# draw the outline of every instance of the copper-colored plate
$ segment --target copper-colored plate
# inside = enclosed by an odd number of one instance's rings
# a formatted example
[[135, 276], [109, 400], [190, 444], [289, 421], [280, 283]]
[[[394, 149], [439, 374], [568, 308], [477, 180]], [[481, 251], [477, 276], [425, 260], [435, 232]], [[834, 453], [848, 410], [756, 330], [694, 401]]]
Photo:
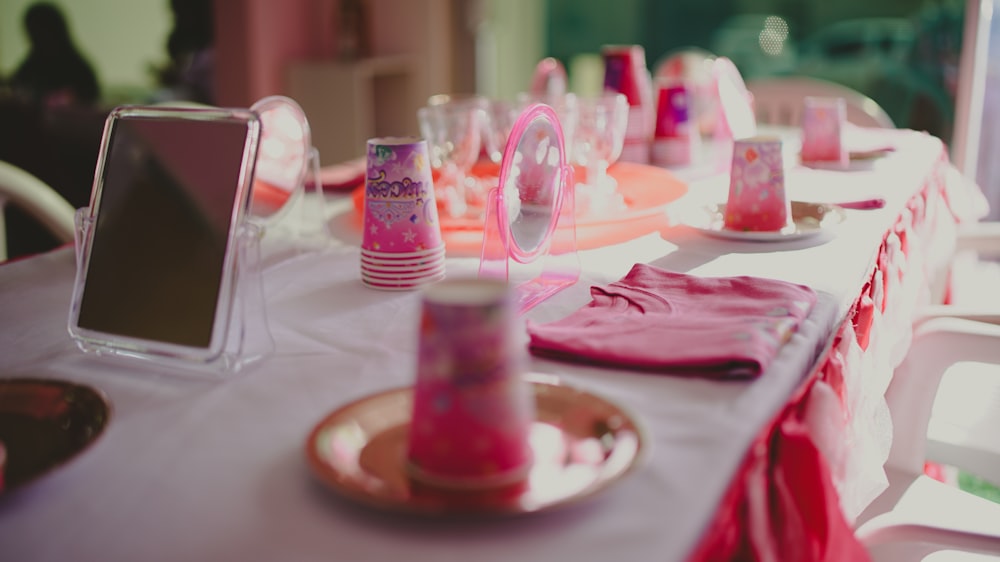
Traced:
[[392, 511], [434, 515], [479, 513], [488, 514], [522, 514], [543, 511], [578, 501], [598, 493], [623, 477], [636, 465], [643, 451], [643, 434], [631, 417], [611, 402], [582, 390], [561, 384], [554, 380], [530, 379], [536, 398], [537, 418], [530, 431], [535, 461], [527, 479], [517, 485], [488, 491], [450, 491], [424, 486], [410, 479], [404, 465], [413, 391], [408, 387], [385, 391], [348, 404], [328, 415], [311, 431], [306, 444], [306, 456], [314, 474], [337, 493], [368, 506]]
[[110, 418], [111, 410], [106, 398], [98, 391], [90, 387], [65, 381], [22, 378], [12, 379], [0, 379], [0, 439], [6, 452], [6, 462], [0, 469], [0, 495], [30, 483], [69, 461], [92, 445], [103, 432]]
[[724, 223], [725, 203], [706, 206], [704, 217], [697, 217], [689, 223], [704, 233], [715, 237], [738, 240], [761, 242], [776, 242], [816, 236], [824, 233], [845, 220], [847, 215], [844, 209], [835, 204], [792, 201], [790, 205], [793, 219], [792, 224], [779, 231], [743, 231], [726, 228]]

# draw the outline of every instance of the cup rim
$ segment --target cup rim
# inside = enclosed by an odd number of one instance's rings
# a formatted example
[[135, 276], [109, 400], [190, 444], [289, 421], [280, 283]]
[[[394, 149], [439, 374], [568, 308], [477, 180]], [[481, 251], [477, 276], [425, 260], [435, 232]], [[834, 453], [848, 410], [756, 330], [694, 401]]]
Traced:
[[382, 284], [394, 284], [419, 283], [434, 278], [441, 277], [446, 273], [444, 269], [433, 271], [417, 275], [395, 275], [391, 274], [383, 275], [362, 271], [361, 276], [363, 280], [369, 281]]
[[390, 260], [398, 259], [401, 260], [419, 258], [433, 257], [439, 254], [443, 255], [445, 252], [445, 246], [443, 243], [432, 249], [404, 252], [382, 252], [361, 247], [361, 255], [372, 258]]
[[386, 136], [382, 137], [376, 137], [368, 139], [367, 144], [371, 146], [402, 146], [418, 144], [427, 142], [424, 138], [419, 136]]
[[375, 272], [380, 272], [393, 275], [410, 273], [414, 274], [422, 272], [437, 270], [445, 270], [445, 262], [428, 264], [416, 266], [401, 266], [397, 267], [391, 266], [382, 266], [378, 264], [374, 264], [363, 262], [359, 266], [362, 271]]
[[379, 289], [415, 289], [427, 284], [442, 280], [446, 277], [443, 271], [441, 274], [423, 279], [413, 282], [409, 281], [401, 282], [384, 282], [368, 280], [362, 277], [362, 283], [368, 286]]
[[360, 264], [362, 269], [392, 271], [417, 271], [445, 267], [445, 260], [437, 261], [426, 261], [399, 263], [391, 263], [361, 259]]

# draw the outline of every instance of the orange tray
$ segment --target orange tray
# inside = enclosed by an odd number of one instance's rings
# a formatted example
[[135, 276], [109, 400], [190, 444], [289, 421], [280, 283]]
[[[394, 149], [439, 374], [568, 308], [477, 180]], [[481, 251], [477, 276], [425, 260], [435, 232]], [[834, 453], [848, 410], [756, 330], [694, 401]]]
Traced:
[[[598, 217], [586, 216], [577, 218], [577, 244], [579, 249], [590, 249], [627, 241], [668, 226], [666, 207], [687, 192], [688, 186], [666, 169], [645, 165], [619, 161], [608, 169], [608, 174], [616, 180], [625, 205], [625, 210]], [[483, 232], [483, 222], [474, 219], [440, 216], [443, 238], [448, 252], [453, 254], [478, 255], [482, 246]], [[364, 208], [364, 185], [353, 189], [352, 196], [355, 212], [355, 223], [360, 232]], [[483, 178], [496, 177], [497, 166], [486, 164], [475, 166], [470, 174]]]

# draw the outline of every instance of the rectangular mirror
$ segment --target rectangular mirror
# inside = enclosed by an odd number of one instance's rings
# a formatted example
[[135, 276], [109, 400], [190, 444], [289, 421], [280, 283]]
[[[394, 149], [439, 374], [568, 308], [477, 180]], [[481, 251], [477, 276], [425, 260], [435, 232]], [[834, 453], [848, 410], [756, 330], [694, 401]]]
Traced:
[[233, 296], [236, 234], [247, 210], [260, 130], [259, 117], [251, 111], [207, 108], [125, 107], [114, 110], [107, 118], [88, 217], [80, 239], [82, 249], [70, 318], [70, 332], [79, 342], [126, 351], [203, 361], [219, 356], [224, 344]]

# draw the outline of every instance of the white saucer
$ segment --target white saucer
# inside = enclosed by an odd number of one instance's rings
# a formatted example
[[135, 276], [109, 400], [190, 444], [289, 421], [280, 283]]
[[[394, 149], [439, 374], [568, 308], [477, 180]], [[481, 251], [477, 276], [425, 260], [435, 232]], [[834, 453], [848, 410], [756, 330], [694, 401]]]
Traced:
[[770, 242], [785, 241], [816, 236], [827, 232], [844, 221], [847, 215], [843, 208], [834, 204], [791, 201], [793, 223], [780, 231], [745, 231], [729, 229], [724, 226], [725, 203], [710, 205], [702, 208], [703, 214], [688, 222], [689, 225], [708, 235], [715, 237], [743, 241]]

